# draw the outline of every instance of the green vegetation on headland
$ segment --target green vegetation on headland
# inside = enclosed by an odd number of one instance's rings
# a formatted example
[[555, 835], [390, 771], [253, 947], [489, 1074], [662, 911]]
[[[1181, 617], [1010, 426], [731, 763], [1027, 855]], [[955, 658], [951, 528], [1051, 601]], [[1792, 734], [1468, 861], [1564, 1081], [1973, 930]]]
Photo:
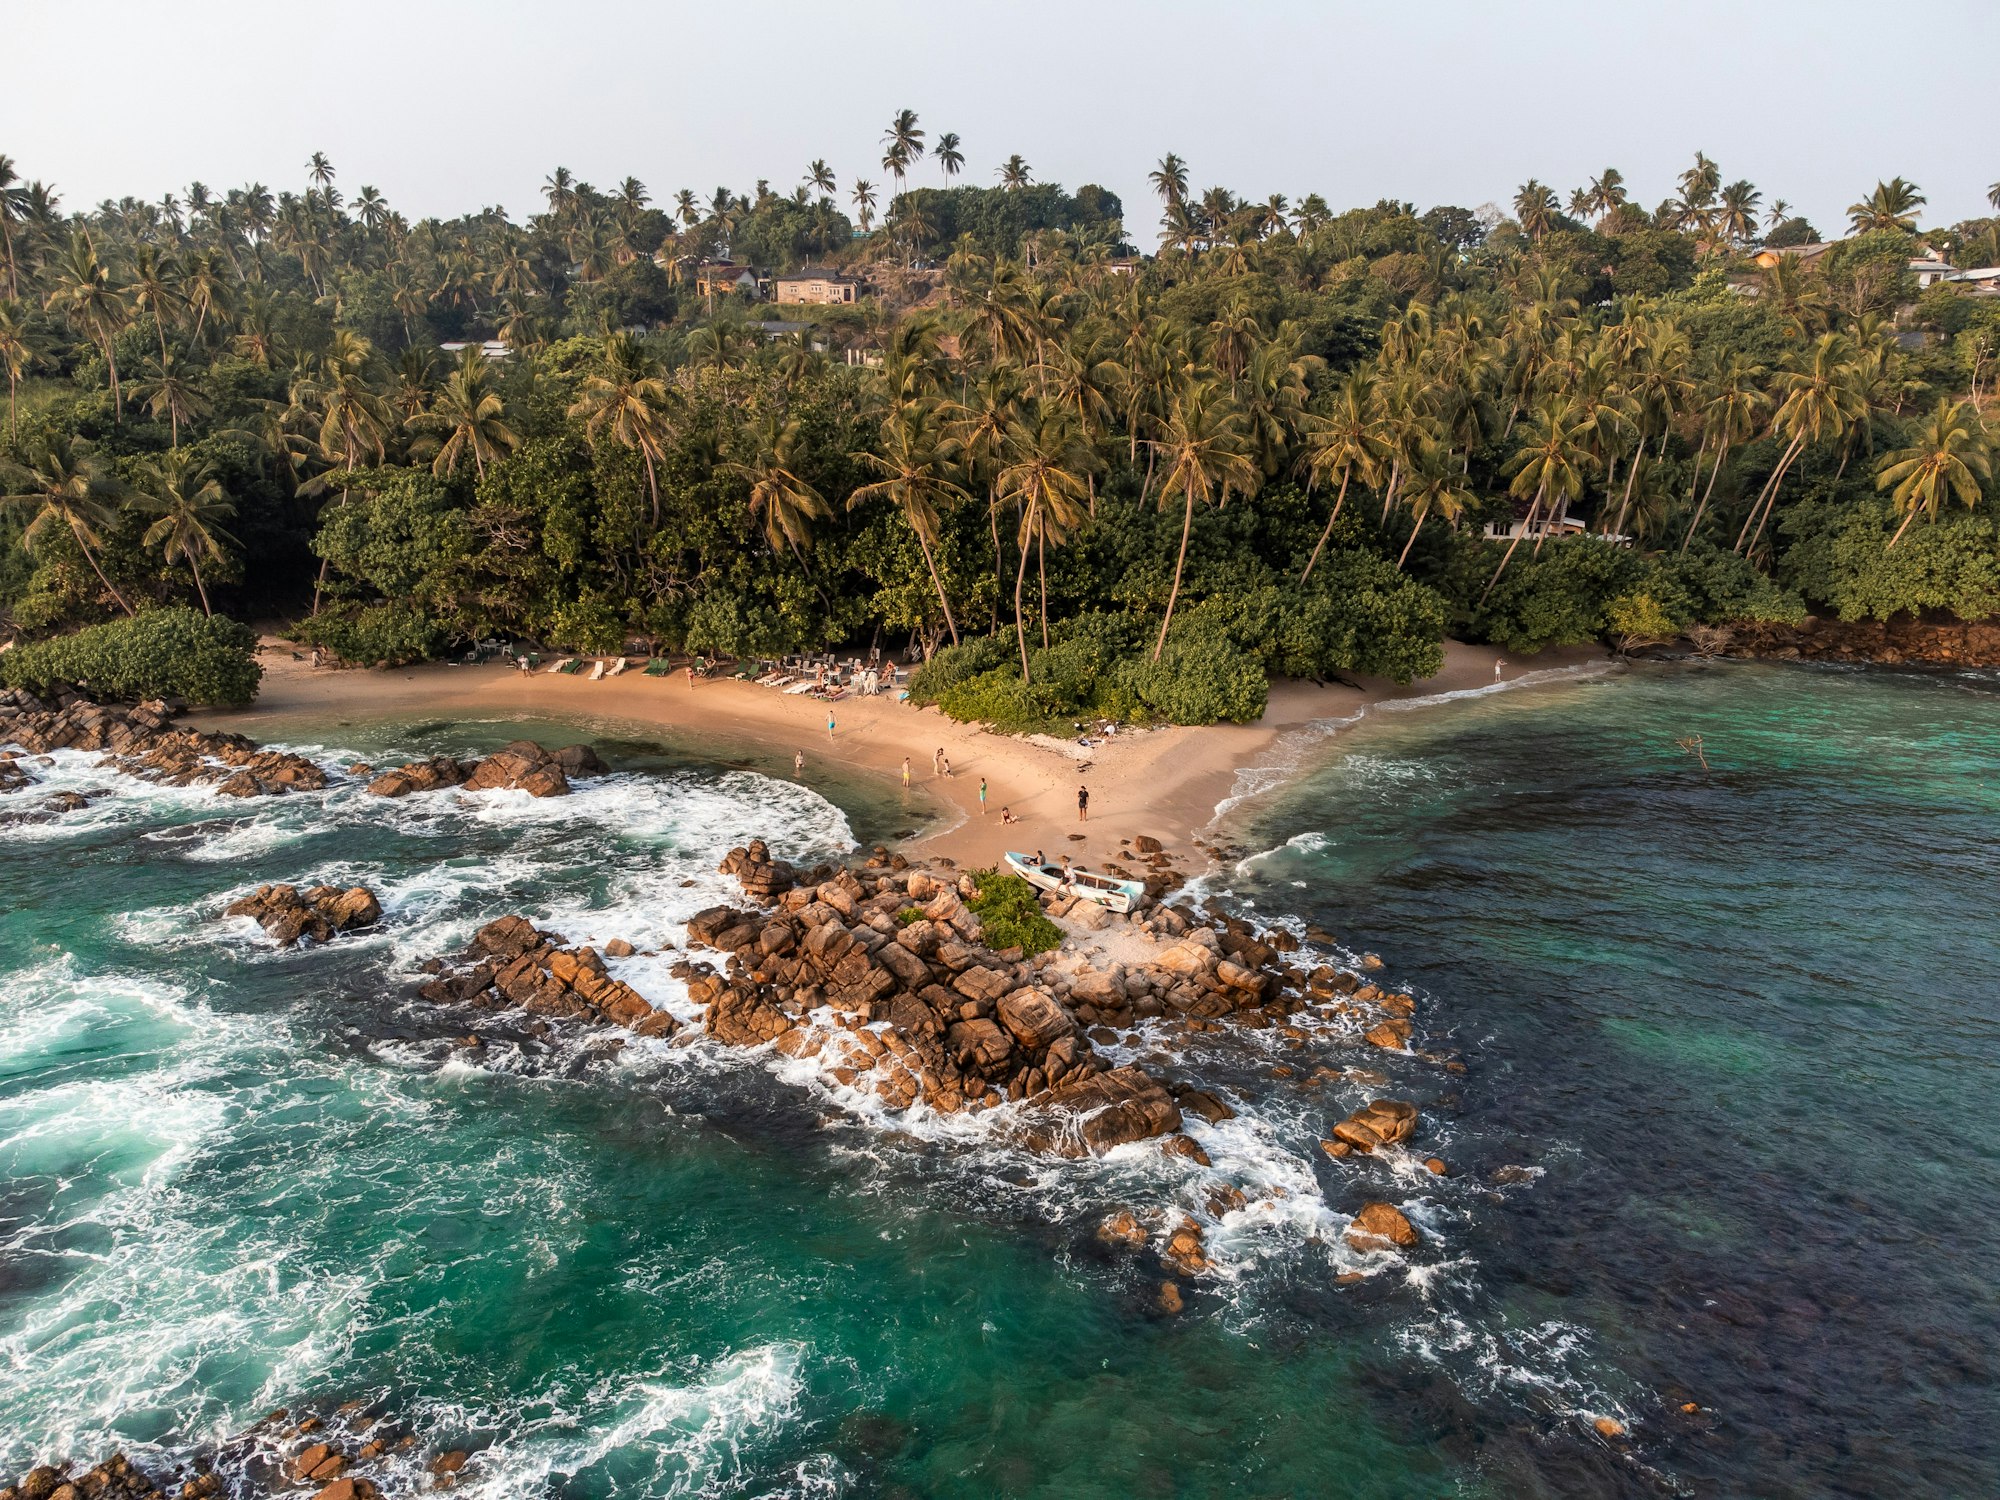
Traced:
[[[1162, 212], [1157, 255], [1137, 256], [1115, 195], [1043, 185], [1014, 157], [995, 188], [952, 186], [963, 152], [932, 152], [946, 187], [912, 184], [926, 132], [904, 111], [885, 136], [887, 185], [840, 188], [817, 162], [798, 189], [653, 201], [633, 178], [607, 194], [556, 170], [542, 213], [408, 222], [368, 186], [347, 197], [318, 155], [302, 192], [205, 188], [70, 213], [0, 156], [0, 364], [9, 378], [0, 459], [0, 616], [25, 641], [173, 606], [299, 619], [298, 633], [357, 663], [421, 661], [495, 633], [570, 650], [676, 649], [750, 656], [912, 639], [929, 662], [913, 693], [957, 715], [1028, 729], [1100, 717], [1197, 723], [1255, 717], [1274, 675], [1427, 674], [1448, 631], [1520, 652], [1596, 639], [1631, 645], [1731, 623], [2000, 613], [1987, 407], [2000, 361], [2000, 282], [1950, 280], [1936, 267], [2000, 265], [2000, 217], [1920, 231], [1921, 192], [1899, 179], [1875, 187], [1837, 243], [1700, 156], [1657, 211], [1639, 209], [1612, 170], [1564, 200], [1530, 180], [1504, 214], [1386, 202], [1336, 213], [1322, 200], [1195, 192], [1177, 156], [1152, 173]], [[839, 305], [765, 304], [784, 271], [831, 267]], [[155, 656], [209, 648], [155, 623]], [[128, 680], [92, 659], [101, 691]]]

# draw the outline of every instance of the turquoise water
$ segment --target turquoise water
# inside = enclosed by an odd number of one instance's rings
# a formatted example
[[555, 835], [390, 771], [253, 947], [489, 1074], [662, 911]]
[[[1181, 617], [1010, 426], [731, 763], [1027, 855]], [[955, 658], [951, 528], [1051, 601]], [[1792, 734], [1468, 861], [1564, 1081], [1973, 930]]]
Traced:
[[[1231, 819], [1251, 858], [1215, 884], [1265, 914], [1320, 921], [1421, 987], [1425, 1024], [1467, 1060], [1465, 1075], [1321, 1041], [1302, 1054], [1268, 1033], [1213, 1038], [1152, 1065], [1217, 1087], [1242, 1117], [1196, 1130], [1212, 1168], [1136, 1149], [1090, 1164], [1036, 1161], [973, 1125], [886, 1119], [760, 1055], [577, 1035], [495, 1037], [475, 1065], [450, 1045], [472, 1022], [411, 1002], [416, 967], [502, 911], [523, 910], [572, 939], [672, 943], [686, 915], [727, 895], [714, 861], [753, 831], [792, 857], [823, 857], [911, 826], [926, 813], [871, 784], [790, 780], [592, 728], [620, 774], [548, 804], [503, 793], [382, 802], [346, 789], [251, 806], [119, 780], [65, 755], [48, 786], [112, 792], [80, 815], [0, 828], [0, 1464], [122, 1446], [146, 1460], [212, 1447], [279, 1404], [322, 1412], [359, 1397], [393, 1409], [431, 1450], [475, 1448], [462, 1487], [476, 1494], [1045, 1496], [1992, 1493], [2000, 1133], [1993, 1079], [2000, 983], [1991, 931], [2000, 698], [1978, 681], [1732, 667], [1659, 671], [1371, 720], [1346, 733], [1325, 769]], [[287, 954], [216, 915], [234, 893], [269, 880], [365, 880], [387, 911], [378, 931]], [[1153, 1309], [1159, 1266], [1114, 1255], [1091, 1232], [1107, 1209], [1157, 1203], [1202, 1220], [1217, 1264], [1175, 1318]], [[1333, 1119], [1385, 1090], [1419, 1101], [1445, 1180], [1410, 1162], [1333, 1163], [1315, 1149]], [[288, 725], [325, 760], [571, 737], [552, 725]], [[1401, 1203], [1428, 1235], [1409, 1263], [1356, 1257], [1338, 1230], [1373, 1197]], [[1384, 1067], [1390, 1083], [1303, 1084], [1316, 1064]], [[677, 992], [659, 961], [629, 960], [624, 976], [664, 1004]], [[420, 1458], [382, 1476], [391, 1492], [420, 1488]], [[1627, 1422], [1631, 1442], [1599, 1440], [1594, 1416]], [[1704, 734], [1709, 773], [1671, 743]]]
[[[1622, 1391], [1645, 1466], [1705, 1495], [2000, 1494], [2000, 937], [2000, 684], [1991, 678], [1718, 664], [1654, 669], [1363, 721], [1328, 766], [1235, 820], [1250, 857], [1220, 882], [1261, 909], [1307, 914], [1416, 982], [1472, 1065], [1456, 1113], [1454, 1165], [1489, 1181], [1507, 1164], [1539, 1174], [1472, 1218], [1460, 1246], [1479, 1273], [1440, 1298], [1432, 1350], [1445, 1364], [1560, 1328], [1579, 1366]], [[1566, 1487], [1567, 1454], [1538, 1459], [1546, 1483]], [[1700, 735], [1708, 769], [1678, 743]]]

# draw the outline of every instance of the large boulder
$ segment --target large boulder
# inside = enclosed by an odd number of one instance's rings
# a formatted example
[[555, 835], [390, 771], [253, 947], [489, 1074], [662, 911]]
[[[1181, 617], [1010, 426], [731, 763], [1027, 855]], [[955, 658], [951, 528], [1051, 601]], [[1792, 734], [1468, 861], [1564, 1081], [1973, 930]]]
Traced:
[[1129, 1065], [1100, 1073], [1077, 1070], [1041, 1099], [1042, 1119], [1029, 1133], [1029, 1142], [1038, 1148], [1065, 1155], [1101, 1154], [1121, 1145], [1179, 1131], [1183, 1117], [1173, 1098], [1161, 1084], [1136, 1066]]
[[[996, 1017], [1018, 1046], [1031, 1051], [1039, 1051], [1075, 1031], [1075, 1020], [1049, 995], [1040, 989], [1026, 988], [1004, 994], [997, 1002]], [[960, 976], [961, 987], [966, 976]]]
[[302, 890], [290, 884], [264, 885], [225, 908], [225, 916], [246, 916], [255, 920], [280, 947], [290, 947], [306, 937], [323, 944], [337, 933], [371, 925], [381, 918], [381, 909], [375, 895], [363, 887], [339, 888], [322, 885]]
[[1358, 1249], [1411, 1248], [1420, 1242], [1419, 1233], [1404, 1214], [1392, 1205], [1380, 1202], [1372, 1202], [1365, 1205], [1355, 1216], [1346, 1232], [1347, 1240]]

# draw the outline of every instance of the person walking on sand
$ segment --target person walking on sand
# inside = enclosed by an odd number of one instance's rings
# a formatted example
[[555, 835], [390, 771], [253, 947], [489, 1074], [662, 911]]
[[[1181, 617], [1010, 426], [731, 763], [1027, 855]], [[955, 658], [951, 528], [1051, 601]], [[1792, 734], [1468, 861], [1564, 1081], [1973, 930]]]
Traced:
[[1079, 822], [1087, 822], [1089, 799], [1088, 786], [1080, 783], [1077, 795], [1078, 817]]
[[982, 818], [987, 814], [987, 780], [982, 776], [978, 792], [979, 801]]
[[827, 727], [829, 740], [831, 741], [835, 738], [836, 726], [836, 721], [834, 713], [830, 709], [827, 723]]
[[802, 779], [805, 761], [802, 750], [795, 752], [794, 764], [795, 778]]
[[1505, 664], [1504, 659], [1496, 659], [1494, 673], [1496, 683], [1502, 679], [1502, 670]]
[[902, 760], [901, 772], [903, 788], [907, 790], [911, 787], [912, 782], [910, 757], [906, 756]]

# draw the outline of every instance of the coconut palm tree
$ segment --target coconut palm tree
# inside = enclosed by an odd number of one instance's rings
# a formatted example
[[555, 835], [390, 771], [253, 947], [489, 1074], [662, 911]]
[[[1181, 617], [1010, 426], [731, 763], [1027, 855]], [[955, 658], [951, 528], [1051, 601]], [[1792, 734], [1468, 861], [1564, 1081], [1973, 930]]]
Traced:
[[876, 194], [873, 185], [865, 179], [857, 179], [852, 190], [851, 200], [856, 207], [858, 223], [864, 235], [870, 232], [876, 201]]
[[1853, 388], [1853, 372], [1848, 361], [1849, 345], [1841, 335], [1821, 334], [1809, 354], [1775, 376], [1774, 394], [1778, 403], [1771, 420], [1770, 434], [1786, 439], [1786, 447], [1745, 520], [1733, 550], [1740, 553], [1755, 547], [1788, 471], [1808, 445], [1837, 441], [1861, 414], [1861, 400]]
[[1990, 206], [1994, 208], [1996, 212], [2000, 212], [2000, 181], [1989, 186], [1986, 196]]
[[1248, 495], [1256, 489], [1260, 476], [1242, 429], [1242, 418], [1225, 390], [1214, 382], [1197, 381], [1182, 387], [1155, 443], [1164, 468], [1159, 503], [1163, 510], [1176, 494], [1184, 501], [1183, 525], [1171, 591], [1153, 657], [1157, 663], [1163, 651], [1177, 601], [1196, 503], [1224, 505], [1232, 493]]
[[837, 184], [834, 172], [824, 159], [814, 159], [809, 165], [805, 180], [806, 186], [823, 196], [831, 196], [836, 190]]
[[1892, 502], [1905, 517], [1887, 546], [1893, 548], [1920, 512], [1934, 522], [1942, 504], [1953, 497], [1970, 509], [1978, 505], [1991, 472], [1988, 436], [1976, 410], [1968, 402], [1941, 400], [1915, 431], [1910, 445], [1884, 455], [1877, 469], [1876, 489], [1890, 491]]
[[1897, 176], [1886, 182], [1879, 182], [1868, 197], [1850, 206], [1848, 211], [1853, 232], [1858, 233], [1880, 230], [1901, 230], [1914, 233], [1916, 228], [1916, 211], [1928, 201], [1917, 186]]
[[1739, 180], [1722, 189], [1717, 212], [1717, 226], [1721, 233], [1731, 240], [1740, 243], [1750, 240], [1755, 234], [1761, 193], [1748, 180]]
[[310, 181], [322, 190], [331, 188], [337, 173], [325, 153], [314, 151], [307, 165]]
[[955, 133], [948, 132], [940, 135], [934, 145], [932, 154], [943, 172], [947, 183], [962, 170], [965, 158], [960, 148], [960, 137]]
[[67, 531], [104, 589], [128, 617], [135, 612], [104, 573], [96, 551], [103, 545], [100, 529], [114, 517], [116, 502], [124, 492], [109, 469], [88, 446], [57, 433], [43, 439], [25, 464], [0, 464], [0, 481], [9, 492], [0, 496], [0, 506], [31, 514], [22, 533], [22, 545], [35, 554], [59, 531]]
[[1770, 402], [1762, 387], [1767, 369], [1741, 353], [1729, 352], [1724, 357], [1708, 383], [1707, 397], [1702, 405], [1703, 441], [1697, 456], [1689, 494], [1700, 477], [1701, 458], [1712, 443], [1715, 451], [1706, 487], [1702, 491], [1680, 551], [1684, 556], [1705, 514], [1717, 480], [1726, 465], [1732, 448], [1750, 440]]
[[1032, 183], [1032, 170], [1023, 157], [1016, 153], [1009, 156], [1005, 162], [996, 170], [996, 175], [1000, 178], [1003, 188], [1010, 190], [1026, 187]]
[[8, 278], [8, 297], [18, 299], [19, 287], [16, 240], [26, 215], [27, 199], [12, 158], [0, 153], [0, 253], [5, 255]]
[[1083, 505], [1086, 477], [1095, 460], [1069, 413], [1049, 401], [1038, 402], [1033, 418], [1009, 435], [1006, 466], [998, 474], [999, 497], [1016, 501], [1020, 516], [1016, 539], [1020, 555], [1014, 592], [1017, 638], [1025, 685], [1030, 679], [1023, 623], [1022, 593], [1029, 546], [1034, 545], [1040, 578], [1040, 617], [1044, 648], [1049, 645], [1045, 548], [1051, 541], [1060, 546], [1088, 517]]
[[0, 300], [0, 367], [6, 370], [9, 386], [9, 442], [18, 443], [19, 436], [17, 406], [18, 385], [23, 375], [45, 356], [45, 342], [41, 333], [32, 322], [27, 307], [21, 302], [12, 298]]
[[999, 501], [997, 477], [1008, 456], [1010, 439], [1025, 413], [1025, 392], [1020, 370], [1012, 362], [989, 360], [975, 383], [953, 408], [954, 431], [969, 476], [985, 476], [988, 490], [989, 525], [994, 552], [996, 580], [994, 626], [997, 630], [998, 599], [1004, 587], [1002, 547], [998, 523]]
[[135, 309], [150, 316], [155, 323], [162, 365], [169, 359], [164, 325], [169, 316], [176, 315], [183, 304], [176, 286], [176, 269], [171, 258], [163, 255], [152, 245], [142, 244], [133, 251], [130, 292]]
[[1331, 412], [1310, 421], [1303, 456], [1310, 484], [1337, 484], [1336, 498], [1326, 524], [1299, 580], [1303, 584], [1310, 576], [1339, 516], [1350, 482], [1357, 477], [1366, 485], [1374, 485], [1389, 452], [1377, 417], [1376, 376], [1366, 367], [1352, 368], [1334, 392]]
[[897, 112], [882, 139], [887, 147], [882, 163], [884, 170], [892, 172], [896, 179], [898, 198], [903, 194], [906, 173], [924, 154], [924, 131], [918, 126], [918, 117], [914, 111], [903, 109]]
[[959, 444], [947, 431], [935, 402], [912, 402], [893, 410], [881, 428], [881, 452], [861, 450], [850, 456], [883, 478], [853, 490], [846, 504], [850, 512], [876, 498], [886, 498], [897, 506], [918, 542], [938, 596], [953, 645], [960, 637], [934, 554], [940, 539], [939, 505], [970, 497], [948, 477], [959, 454]]
[[1396, 569], [1401, 570], [1426, 520], [1434, 512], [1442, 516], [1448, 525], [1455, 526], [1466, 509], [1475, 502], [1475, 497], [1447, 466], [1425, 465], [1412, 476], [1404, 492], [1404, 500], [1411, 512], [1414, 523], [1408, 539], [1397, 560]]
[[664, 456], [668, 438], [666, 414], [668, 392], [664, 371], [658, 360], [635, 338], [621, 331], [606, 336], [598, 368], [587, 378], [568, 414], [584, 419], [587, 437], [594, 443], [607, 433], [615, 442], [640, 454], [646, 474], [653, 526], [660, 524], [657, 464]]
[[1188, 169], [1185, 161], [1169, 151], [1148, 175], [1148, 179], [1167, 207], [1186, 202], [1189, 187]]
[[1522, 230], [1532, 240], [1538, 240], [1554, 226], [1554, 219], [1560, 207], [1554, 191], [1532, 178], [1519, 188], [1514, 200], [1516, 215]]
[[1614, 167], [1607, 167], [1601, 174], [1592, 180], [1586, 192], [1585, 209], [1601, 222], [1629, 200], [1622, 173]]
[[59, 311], [99, 347], [106, 359], [116, 421], [122, 421], [122, 395], [114, 345], [117, 334], [127, 325], [128, 315], [123, 293], [113, 282], [87, 230], [76, 229], [55, 268], [54, 283], [44, 303], [51, 310]]
[[1583, 491], [1585, 469], [1591, 461], [1589, 446], [1592, 423], [1574, 400], [1552, 392], [1541, 399], [1524, 420], [1522, 444], [1506, 465], [1511, 477], [1509, 493], [1516, 500], [1533, 497], [1524, 524], [1512, 539], [1478, 603], [1482, 606], [1504, 571], [1521, 539], [1545, 510], [1572, 503]]
[[189, 566], [205, 615], [214, 614], [199, 567], [203, 558], [219, 562], [227, 556], [223, 543], [235, 540], [221, 525], [235, 515], [236, 506], [229, 501], [208, 465], [176, 446], [163, 456], [142, 466], [137, 491], [137, 507], [158, 517], [141, 537], [144, 546], [160, 549], [169, 563], [177, 556]]
[[773, 552], [787, 546], [804, 568], [803, 548], [811, 546], [811, 522], [830, 518], [832, 513], [821, 493], [794, 470], [800, 423], [768, 411], [754, 428], [752, 458], [747, 462], [729, 462], [719, 466], [726, 472], [746, 481], [749, 487], [749, 506], [752, 518], [760, 523]]
[[135, 401], [143, 402], [156, 422], [163, 414], [169, 418], [171, 446], [179, 447], [179, 427], [209, 413], [211, 404], [205, 394], [180, 368], [177, 361], [169, 356], [155, 363], [133, 387]]
[[506, 424], [504, 403], [497, 389], [493, 368], [478, 345], [468, 344], [461, 350], [458, 364], [446, 378], [427, 413], [410, 424], [442, 436], [431, 470], [441, 477], [455, 474], [463, 457], [471, 455], [477, 477], [483, 480], [485, 462], [503, 457], [518, 445], [520, 437]]

